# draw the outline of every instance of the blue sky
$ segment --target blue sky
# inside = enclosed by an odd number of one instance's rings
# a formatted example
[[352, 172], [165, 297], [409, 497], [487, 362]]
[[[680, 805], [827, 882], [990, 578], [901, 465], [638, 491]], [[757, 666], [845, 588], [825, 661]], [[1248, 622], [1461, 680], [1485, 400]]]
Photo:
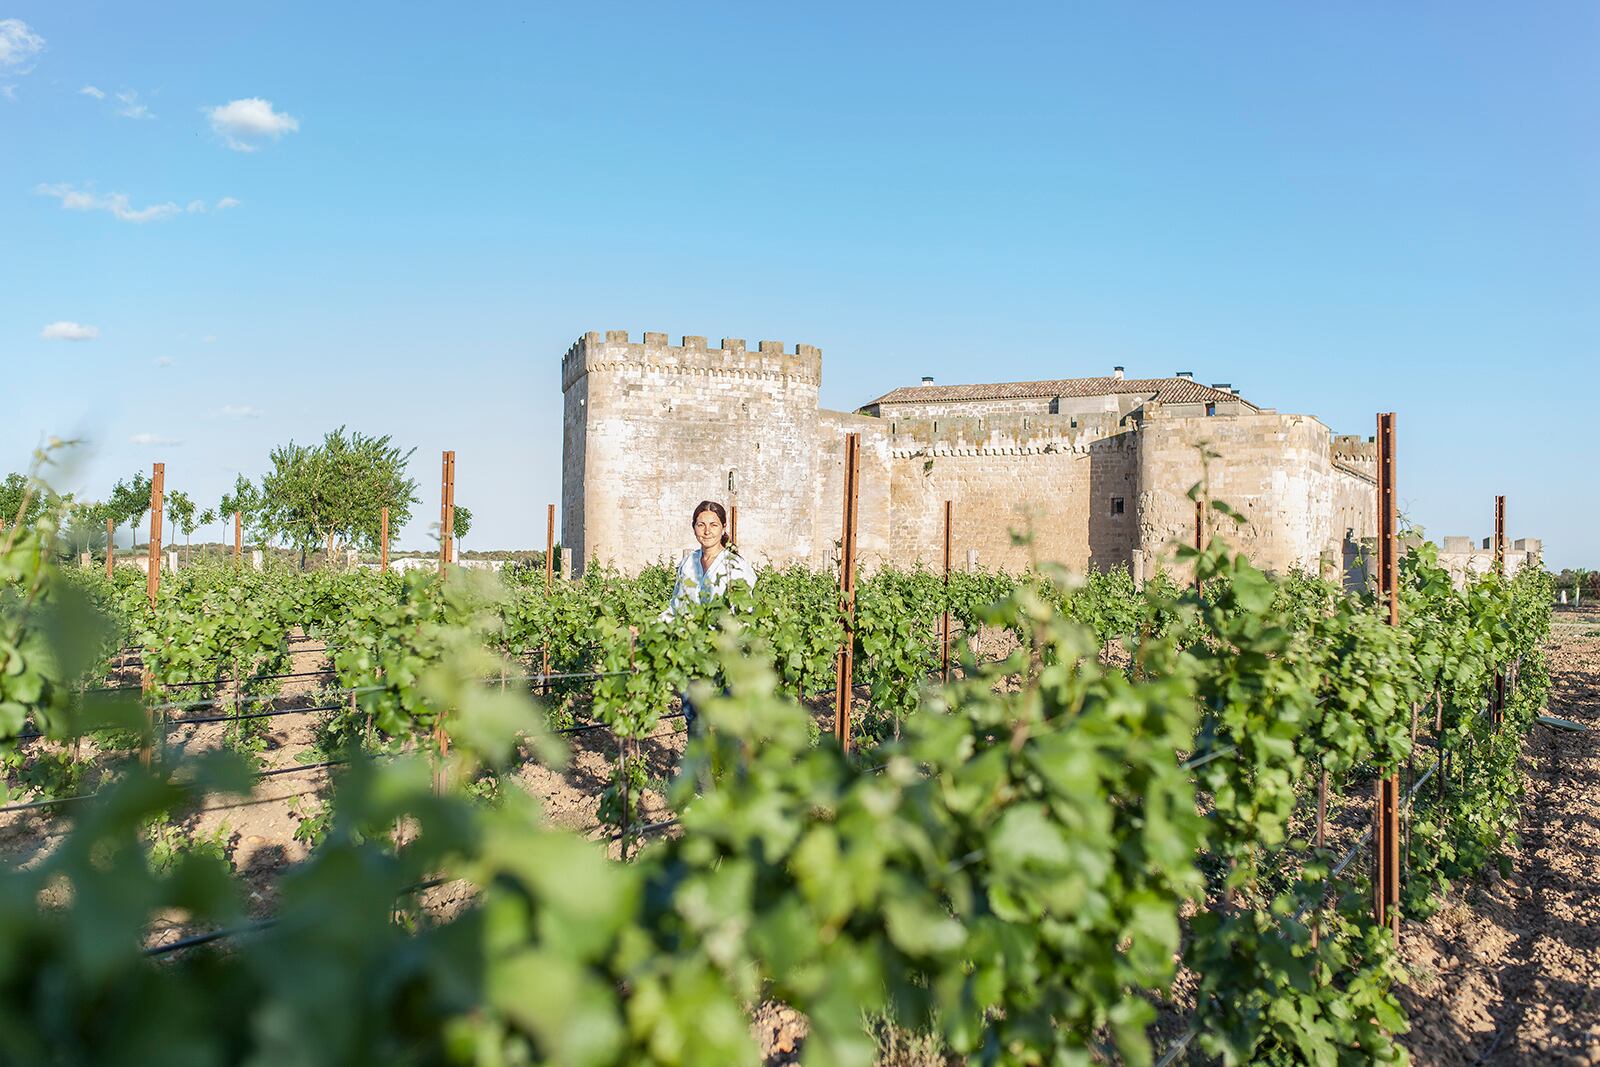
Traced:
[[559, 356], [582, 331], [609, 328], [809, 342], [824, 348], [823, 404], [847, 409], [927, 373], [944, 383], [1191, 369], [1204, 381], [1230, 381], [1259, 404], [1316, 414], [1339, 432], [1371, 433], [1375, 411], [1398, 411], [1401, 506], [1433, 534], [1489, 532], [1493, 494], [1508, 494], [1511, 535], [1545, 537], [1549, 564], [1600, 566], [1594, 401], [1600, 329], [1600, 10], [1588, 4], [715, 5], [128, 4], [0, 1], [0, 470], [20, 467], [43, 434], [78, 435], [93, 445], [66, 479], [91, 494], [159, 458], [170, 483], [212, 502], [238, 471], [258, 477], [274, 442], [313, 439], [340, 423], [414, 446], [423, 501], [401, 544], [426, 547], [441, 448], [458, 450], [458, 499], [478, 516], [465, 548], [536, 546], [560, 482]]

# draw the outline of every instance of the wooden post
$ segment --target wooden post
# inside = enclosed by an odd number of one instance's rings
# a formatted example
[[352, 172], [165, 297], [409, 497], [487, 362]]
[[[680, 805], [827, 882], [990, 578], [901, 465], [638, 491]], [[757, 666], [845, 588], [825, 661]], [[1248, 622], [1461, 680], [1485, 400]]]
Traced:
[[949, 591], [951, 573], [952, 549], [953, 501], [945, 500], [943, 511], [943, 563], [944, 607], [941, 632], [942, 644], [941, 667], [943, 683], [948, 684], [950, 676], [951, 617]]
[[380, 509], [380, 573], [387, 573], [389, 568], [389, 509], [386, 505]]
[[108, 540], [106, 558], [106, 575], [108, 579], [112, 578], [114, 565], [114, 536], [115, 532], [114, 519], [108, 518], [106, 522]]
[[837, 659], [835, 737], [846, 752], [850, 750], [851, 712], [853, 681], [853, 646], [856, 566], [856, 540], [859, 492], [860, 433], [849, 433], [845, 440], [842, 535], [841, 539], [839, 608], [844, 627], [844, 637]]
[[162, 527], [162, 512], [164, 505], [164, 463], [154, 463], [152, 476], [150, 511], [150, 534], [148, 547], [147, 594], [151, 607], [155, 606], [159, 589], [160, 577]]
[[242, 564], [242, 516], [241, 512], [236, 510], [234, 514], [234, 531], [235, 535], [234, 558], [236, 565]]
[[728, 529], [730, 543], [736, 546], [738, 542], [737, 535], [737, 528], [738, 508], [737, 504], [730, 504], [729, 513], [729, 531]]
[[[547, 602], [552, 594], [553, 585], [554, 567], [555, 504], [550, 502], [547, 506], [547, 544], [545, 558], [545, 595]], [[547, 694], [549, 687], [548, 679], [550, 664], [548, 643], [542, 645], [541, 692]]]
[[[1395, 490], [1395, 413], [1385, 413], [1378, 416], [1377, 434], [1378, 456], [1378, 539], [1377, 552], [1379, 597], [1390, 625], [1398, 625], [1397, 522], [1397, 502]], [[1399, 773], [1397, 768], [1376, 784], [1374, 841], [1377, 858], [1377, 876], [1374, 880], [1376, 922], [1389, 926], [1398, 939], [1400, 918], [1400, 839], [1399, 816], [1400, 796]]]
[[[1198, 498], [1195, 502], [1194, 535], [1194, 547], [1197, 552], [1203, 551], [1204, 502]], [[1199, 564], [1198, 559], [1196, 564], [1195, 587], [1197, 593], [1203, 593], [1203, 581], [1199, 576]]]

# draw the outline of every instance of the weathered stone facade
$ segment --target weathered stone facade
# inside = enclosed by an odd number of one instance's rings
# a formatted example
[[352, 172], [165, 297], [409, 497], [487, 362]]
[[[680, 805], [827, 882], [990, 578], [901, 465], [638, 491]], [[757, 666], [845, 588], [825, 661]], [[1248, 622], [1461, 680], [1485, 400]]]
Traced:
[[[1078, 569], [1131, 565], [1139, 575], [1169, 559], [1172, 541], [1193, 541], [1194, 506], [1186, 494], [1205, 472], [1214, 495], [1246, 516], [1245, 526], [1223, 532], [1267, 569], [1335, 570], [1375, 525], [1374, 446], [1359, 437], [1335, 437], [1315, 417], [1260, 410], [1227, 387], [1200, 386], [1186, 377], [1125, 381], [1120, 377], [984, 386], [899, 389], [851, 414], [818, 409], [822, 353], [812, 346], [724, 339], [717, 349], [698, 336], [670, 346], [664, 334], [586, 333], [564, 356], [563, 542], [579, 561], [605, 561], [629, 571], [677, 555], [692, 542], [689, 510], [707, 497], [737, 507], [738, 541], [745, 554], [760, 562], [826, 567], [835, 559], [841, 523], [844, 435], [863, 435], [857, 548], [864, 564], [935, 565], [942, 559], [942, 501], [953, 500], [955, 558], [1013, 570], [1050, 560]], [[1019, 545], [1012, 531], [1032, 535]]]

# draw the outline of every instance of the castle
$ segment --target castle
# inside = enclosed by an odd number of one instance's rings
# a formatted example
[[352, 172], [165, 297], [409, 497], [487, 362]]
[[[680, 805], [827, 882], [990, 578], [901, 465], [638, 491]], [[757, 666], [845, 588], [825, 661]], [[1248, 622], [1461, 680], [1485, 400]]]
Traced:
[[1227, 385], [1203, 385], [1185, 371], [1166, 378], [1129, 379], [1117, 367], [1110, 376], [978, 385], [916, 385], [893, 390], [851, 413], [820, 409], [821, 350], [812, 346], [724, 339], [718, 348], [696, 335], [670, 345], [665, 334], [585, 333], [561, 362], [564, 405], [562, 539], [579, 565], [598, 560], [632, 572], [693, 545], [689, 509], [707, 497], [735, 506], [740, 550], [757, 562], [827, 567], [836, 559], [841, 523], [845, 436], [861, 433], [858, 552], [863, 565], [940, 565], [943, 555], [943, 501], [952, 500], [955, 561], [1019, 571], [1033, 560], [1059, 562], [1078, 570], [1128, 565], [1139, 578], [1170, 556], [1171, 541], [1193, 541], [1197, 510], [1187, 491], [1205, 475], [1213, 496], [1240, 511], [1244, 524], [1221, 532], [1269, 571], [1341, 572], [1376, 525], [1375, 448], [1368, 438], [1335, 435], [1315, 417], [1258, 407]]

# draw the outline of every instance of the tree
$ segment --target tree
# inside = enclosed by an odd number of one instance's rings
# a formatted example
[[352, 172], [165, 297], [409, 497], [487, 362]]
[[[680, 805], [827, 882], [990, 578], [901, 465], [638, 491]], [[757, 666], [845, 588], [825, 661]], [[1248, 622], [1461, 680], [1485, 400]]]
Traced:
[[152, 486], [150, 476], [139, 470], [129, 482], [118, 481], [113, 488], [108, 504], [110, 516], [117, 526], [127, 521], [136, 541], [138, 523], [149, 510]]
[[58, 555], [63, 559], [76, 560], [85, 552], [95, 555], [103, 555], [109, 545], [105, 524], [110, 512], [109, 504], [90, 501], [76, 501], [70, 494], [61, 500], [63, 514], [58, 543]]
[[[184, 533], [186, 540], [186, 550], [188, 546], [188, 539], [197, 527], [197, 507], [192, 498], [186, 492], [174, 490], [165, 494], [165, 502], [168, 521], [176, 531]], [[184, 556], [187, 563], [187, 550]]]
[[319, 446], [298, 445], [291, 441], [271, 452], [272, 469], [262, 478], [261, 523], [269, 538], [279, 539], [301, 551], [301, 564], [304, 569], [308, 550], [325, 543], [331, 562], [336, 546], [352, 545], [377, 551], [382, 507], [389, 507], [391, 524], [402, 527], [410, 518], [412, 505], [418, 501], [415, 481], [404, 476], [413, 450], [402, 452], [389, 436], [371, 437], [341, 427], [327, 434]]
[[39, 487], [25, 474], [15, 473], [8, 474], [0, 486], [0, 521], [7, 527], [18, 525], [31, 526], [44, 509], [43, 495]]
[[[264, 534], [259, 528], [262, 511], [262, 494], [255, 484], [241, 474], [236, 476], [233, 492], [223, 494], [218, 507], [219, 515], [225, 524], [235, 513], [239, 514], [241, 527], [247, 536], [256, 533]], [[225, 532], [224, 543], [228, 540]]]
[[467, 535], [470, 529], [473, 515], [469, 509], [461, 506], [456, 506], [453, 510], [453, 532], [457, 545]]

